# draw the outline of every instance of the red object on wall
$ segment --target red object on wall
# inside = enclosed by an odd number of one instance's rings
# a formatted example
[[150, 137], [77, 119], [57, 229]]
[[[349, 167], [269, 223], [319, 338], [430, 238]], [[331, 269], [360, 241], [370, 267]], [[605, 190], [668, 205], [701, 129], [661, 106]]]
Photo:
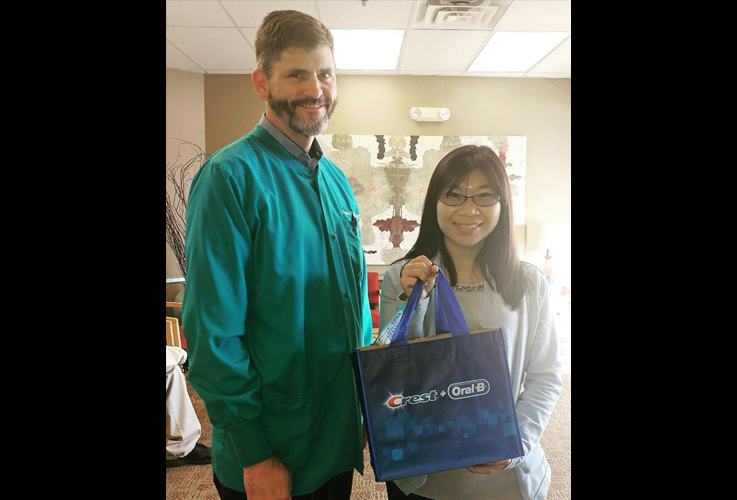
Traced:
[[379, 311], [375, 309], [372, 309], [371, 312], [372, 320], [372, 324], [373, 328], [378, 328], [379, 326]]
[[372, 318], [373, 328], [379, 328], [379, 299], [380, 293], [378, 272], [367, 272], [369, 304], [370, 304]]
[[388, 232], [391, 234], [389, 239], [395, 249], [399, 247], [404, 238], [403, 233], [413, 231], [415, 228], [420, 226], [420, 222], [405, 219], [395, 214], [393, 217], [375, 221], [373, 225], [381, 231]]

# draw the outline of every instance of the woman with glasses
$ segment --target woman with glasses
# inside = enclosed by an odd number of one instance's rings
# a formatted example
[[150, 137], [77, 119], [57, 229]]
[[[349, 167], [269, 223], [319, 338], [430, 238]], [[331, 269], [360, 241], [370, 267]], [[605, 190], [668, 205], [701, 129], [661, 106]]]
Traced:
[[525, 455], [517, 458], [387, 482], [388, 499], [545, 499], [550, 482], [550, 468], [539, 442], [562, 388], [562, 381], [548, 287], [542, 272], [533, 266], [519, 260], [515, 243], [510, 184], [503, 165], [497, 155], [487, 146], [466, 145], [452, 151], [440, 161], [433, 174], [426, 195], [418, 239], [406, 256], [388, 267], [382, 284], [380, 306], [380, 328], [384, 327], [407, 298], [418, 279], [425, 284], [420, 302], [412, 319], [408, 338], [435, 335], [433, 289], [440, 265], [454, 289], [470, 331], [499, 327], [503, 330], [520, 433]]

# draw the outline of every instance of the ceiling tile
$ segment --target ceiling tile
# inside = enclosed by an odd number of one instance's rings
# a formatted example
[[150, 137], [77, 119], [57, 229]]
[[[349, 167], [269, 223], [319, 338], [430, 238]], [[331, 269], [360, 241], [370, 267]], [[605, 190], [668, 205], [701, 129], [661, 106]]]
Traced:
[[520, 72], [525, 73], [552, 51], [570, 35], [566, 32], [495, 32], [468, 69], [470, 73]]
[[229, 27], [233, 26], [233, 23], [219, 3], [211, 1], [166, 1], [166, 22], [167, 26], [200, 26]]
[[527, 72], [527, 76], [534, 77], [550, 76], [561, 77], [570, 77], [571, 73], [571, 37], [568, 37], [566, 40], [535, 66], [531, 70]]
[[571, 31], [571, 1], [533, 0], [515, 0], [510, 6], [495, 27], [495, 31]]
[[169, 68], [187, 71], [202, 71], [202, 69], [193, 62], [184, 54], [170, 42], [167, 39], [166, 44], [166, 67]]
[[483, 45], [490, 33], [485, 31], [408, 30], [405, 36], [399, 68], [399, 72], [403, 74], [462, 73]]
[[[363, 7], [360, 0], [167, 0], [167, 67], [191, 71], [206, 71], [210, 73], [248, 73], [256, 66], [254, 47], [256, 29], [268, 12], [283, 9], [297, 9], [320, 19], [331, 29], [407, 29], [427, 0], [368, 0]], [[407, 31], [397, 70], [390, 71], [352, 70], [338, 70], [342, 74], [413, 74], [468, 75], [462, 71], [467, 67], [489, 37], [488, 29], [463, 28], [454, 24], [454, 29], [438, 28]], [[500, 8], [493, 19], [501, 18], [494, 28], [494, 32], [511, 31], [560, 31], [571, 33], [570, 1], [546, 0], [495, 0], [491, 3]], [[526, 73], [477, 73], [468, 76], [570, 77], [570, 39], [565, 41]]]
[[335, 44], [335, 61], [337, 70], [388, 70], [395, 71], [398, 66], [405, 30], [377, 30], [355, 29], [331, 29]]
[[255, 55], [252, 49], [237, 28], [208, 28], [186, 27], [168, 27], [166, 32], [167, 39], [181, 49], [200, 66], [205, 69], [252, 70], [256, 65]]
[[255, 48], [255, 39], [257, 31], [257, 28], [240, 28], [240, 30], [246, 37], [253, 47]]
[[297, 0], [292, 1], [272, 0], [267, 1], [257, 0], [251, 0], [247, 1], [223, 1], [221, 2], [236, 22], [238, 26], [245, 27], [258, 27], [266, 15], [270, 12], [278, 10], [297, 10], [308, 14], [314, 17], [318, 18], [318, 13], [315, 7], [315, 1]]
[[413, 2], [403, 0], [383, 1], [369, 0], [364, 7], [360, 1], [332, 0], [318, 0], [316, 4], [322, 22], [330, 29], [406, 29], [409, 24]]

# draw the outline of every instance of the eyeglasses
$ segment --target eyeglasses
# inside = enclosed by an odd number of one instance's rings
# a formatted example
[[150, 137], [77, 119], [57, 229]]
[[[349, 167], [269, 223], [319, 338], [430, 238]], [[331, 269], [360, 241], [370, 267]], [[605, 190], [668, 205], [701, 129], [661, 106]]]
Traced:
[[501, 194], [490, 192], [485, 192], [470, 196], [464, 195], [453, 191], [449, 191], [440, 195], [439, 201], [448, 206], [459, 206], [465, 203], [466, 199], [471, 199], [476, 206], [483, 207], [491, 206], [499, 202], [501, 198]]

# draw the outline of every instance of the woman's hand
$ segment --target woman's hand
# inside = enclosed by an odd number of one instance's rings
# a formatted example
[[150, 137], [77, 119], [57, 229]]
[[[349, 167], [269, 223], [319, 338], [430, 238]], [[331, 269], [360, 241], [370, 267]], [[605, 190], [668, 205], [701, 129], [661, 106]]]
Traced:
[[477, 465], [468, 467], [468, 470], [473, 473], [484, 474], [492, 474], [502, 469], [508, 465], [512, 461], [509, 459]]
[[406, 263], [402, 269], [400, 277], [400, 282], [405, 294], [409, 297], [417, 280], [422, 281], [425, 285], [421, 297], [422, 299], [426, 298], [434, 286], [439, 270], [438, 266], [433, 264], [426, 256], [422, 255], [413, 259]]

